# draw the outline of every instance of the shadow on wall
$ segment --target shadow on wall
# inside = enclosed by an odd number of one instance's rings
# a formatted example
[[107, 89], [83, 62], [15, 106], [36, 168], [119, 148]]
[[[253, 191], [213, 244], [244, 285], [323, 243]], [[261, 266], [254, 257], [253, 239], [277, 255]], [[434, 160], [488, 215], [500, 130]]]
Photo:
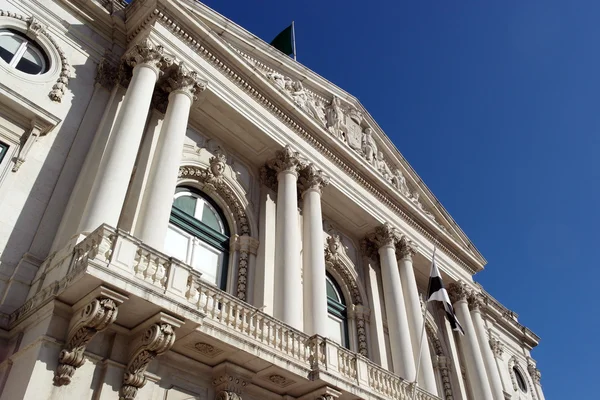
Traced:
[[[0, 275], [9, 280], [3, 293], [1, 293], [0, 312], [9, 314], [23, 304], [27, 296], [30, 284], [43, 260], [47, 257], [69, 198], [101, 117], [103, 109], [91, 114], [89, 108], [93, 105], [94, 83], [96, 71], [96, 62], [89, 57], [84, 64], [71, 65], [71, 78], [62, 100], [61, 106], [69, 109], [61, 123], [45, 136], [38, 139], [29, 155], [28, 159], [17, 172], [9, 172], [9, 174], [17, 174], [16, 179], [20, 179], [19, 175], [26, 176], [26, 170], [39, 170], [22, 209], [11, 211], [18, 214], [15, 225], [0, 256]], [[71, 25], [68, 35], [72, 40], [77, 41], [78, 25]], [[49, 140], [54, 140], [43, 161], [35, 160], [36, 153], [43, 157], [43, 149], [47, 148]], [[49, 108], [51, 101], [48, 97], [40, 106]], [[12, 190], [9, 186], [0, 190]], [[48, 92], [54, 83], [48, 86]]]

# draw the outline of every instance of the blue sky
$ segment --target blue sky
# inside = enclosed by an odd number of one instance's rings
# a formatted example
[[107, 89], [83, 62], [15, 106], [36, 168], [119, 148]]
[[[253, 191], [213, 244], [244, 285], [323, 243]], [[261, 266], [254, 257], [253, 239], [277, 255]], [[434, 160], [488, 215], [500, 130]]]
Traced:
[[292, 21], [296, 20], [298, 61], [358, 97], [489, 262], [485, 271], [475, 276], [497, 299], [520, 315], [520, 321], [542, 337], [541, 345], [532, 352], [542, 373], [542, 382], [547, 400], [593, 398], [596, 391], [594, 368], [600, 353], [594, 339], [600, 334], [595, 284], [600, 276], [592, 254], [598, 246], [600, 219], [600, 169], [597, 152], [600, 148], [600, 47], [599, 1], [392, 1], [319, 0], [288, 1], [206, 0], [205, 3], [268, 42]]

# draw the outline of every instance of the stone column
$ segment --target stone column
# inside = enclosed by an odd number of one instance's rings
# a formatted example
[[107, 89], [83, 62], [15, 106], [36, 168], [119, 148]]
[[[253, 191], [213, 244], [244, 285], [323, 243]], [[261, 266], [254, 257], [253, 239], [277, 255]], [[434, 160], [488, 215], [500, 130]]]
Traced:
[[400, 277], [406, 297], [406, 304], [413, 349], [415, 353], [415, 364], [418, 363], [417, 358], [419, 355], [419, 346], [422, 347], [420, 354], [420, 369], [418, 377], [410, 377], [407, 379], [415, 379], [420, 387], [437, 396], [437, 386], [430, 352], [427, 338], [423, 329], [423, 320], [422, 309], [413, 268], [413, 257], [416, 252], [416, 245], [404, 235], [399, 242], [398, 247], [399, 265]]
[[278, 190], [276, 216], [275, 276], [274, 316], [279, 319], [297, 329], [302, 330], [303, 326], [303, 317], [302, 313], [303, 303], [302, 274], [300, 261], [300, 243], [298, 219], [298, 205], [297, 184], [298, 172], [302, 164], [299, 154], [287, 146], [283, 150], [278, 152], [275, 159], [269, 162], [269, 167], [277, 172]]
[[393, 369], [395, 373], [406, 379], [413, 379], [415, 375], [414, 351], [411, 345], [410, 329], [406, 312], [405, 297], [401, 283], [395, 249], [400, 237], [399, 233], [390, 224], [386, 223], [369, 235], [369, 239], [377, 246], [381, 265], [384, 298], [387, 315]]
[[468, 379], [472, 389], [474, 397], [478, 400], [494, 400], [487, 377], [486, 371], [474, 326], [468, 307], [467, 299], [470, 293], [463, 282], [453, 283], [449, 285], [449, 292], [451, 300], [454, 304], [454, 308], [458, 319], [462, 326], [465, 332], [464, 336], [460, 336], [461, 346], [464, 353]]
[[163, 250], [166, 235], [172, 206], [187, 128], [191, 104], [196, 100], [196, 94], [206, 89], [206, 82], [200, 80], [196, 72], [191, 71], [181, 63], [175, 72], [166, 80], [165, 90], [169, 92], [169, 101], [159, 137], [151, 168], [139, 218], [140, 227], [136, 234], [143, 242], [159, 251]]
[[94, 182], [88, 200], [78, 231], [88, 233], [105, 223], [114, 227], [117, 225], [133, 169], [149, 109], [155, 84], [159, 76], [160, 68], [167, 62], [163, 56], [163, 46], [154, 45], [147, 39], [137, 44], [125, 54], [125, 58], [129, 64], [133, 66], [133, 75], [115, 123], [115, 127], [107, 145]]
[[471, 318], [473, 322], [483, 360], [486, 370], [488, 379], [493, 396], [495, 400], [504, 400], [502, 384], [498, 369], [496, 365], [493, 353], [489, 345], [489, 340], [481, 313], [483, 305], [483, 301], [480, 295], [476, 293], [472, 293], [468, 299], [468, 303], [471, 310]]
[[318, 334], [324, 337], [328, 336], [327, 326], [328, 316], [326, 285], [325, 251], [321, 205], [321, 191], [328, 184], [329, 180], [313, 163], [302, 170], [299, 179], [300, 188], [302, 192], [303, 206], [303, 261], [304, 297], [308, 307], [304, 310], [305, 316], [304, 320], [305, 324], [304, 331], [310, 335]]

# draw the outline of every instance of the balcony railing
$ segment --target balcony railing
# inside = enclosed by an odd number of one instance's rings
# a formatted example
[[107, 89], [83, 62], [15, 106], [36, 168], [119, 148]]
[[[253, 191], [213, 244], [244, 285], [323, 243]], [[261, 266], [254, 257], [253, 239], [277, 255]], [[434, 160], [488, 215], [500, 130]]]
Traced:
[[[361, 397], [385, 399], [416, 400], [439, 400], [439, 398], [413, 386], [398, 376], [382, 368], [360, 354], [350, 351], [323, 337], [308, 335], [291, 327], [243, 301], [202, 280], [200, 273], [179, 261], [153, 249], [125, 232], [103, 225], [75, 246], [72, 251], [65, 250], [60, 252], [42, 266], [46, 279], [41, 288], [17, 313], [13, 320], [25, 317], [28, 310], [34, 309], [34, 304], [44, 300], [38, 297], [57, 296], [85, 274], [102, 279], [111, 279], [111, 285], [130, 292], [129, 296], [142, 295], [152, 302], [151, 292], [161, 304], [175, 304], [168, 312], [175, 310], [193, 310], [178, 317], [202, 319], [196, 322], [219, 329], [238, 339], [239, 348], [243, 350], [245, 344], [253, 343], [266, 349], [283, 361], [282, 367], [296, 366], [296, 370], [307, 371], [310, 379], [334, 380], [337, 387]], [[133, 292], [135, 287], [141, 287], [139, 294]]]

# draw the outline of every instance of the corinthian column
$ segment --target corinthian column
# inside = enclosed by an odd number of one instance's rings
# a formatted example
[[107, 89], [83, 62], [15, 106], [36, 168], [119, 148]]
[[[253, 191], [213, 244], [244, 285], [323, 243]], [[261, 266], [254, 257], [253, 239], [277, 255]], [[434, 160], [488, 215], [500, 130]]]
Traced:
[[181, 63], [171, 77], [166, 80], [165, 89], [169, 93], [167, 109], [161, 129], [144, 196], [140, 216], [140, 226], [136, 234], [142, 241], [156, 249], [162, 251], [168, 227], [171, 208], [177, 180], [188, 123], [190, 108], [198, 93], [204, 90], [207, 86], [205, 81], [200, 80], [196, 72], [188, 69]]
[[377, 246], [380, 259], [385, 303], [388, 325], [393, 369], [395, 373], [406, 379], [413, 379], [416, 373], [414, 358], [414, 354], [411, 342], [410, 330], [406, 312], [405, 297], [398, 268], [395, 249], [400, 237], [399, 233], [390, 224], [386, 223], [376, 229], [368, 238]]
[[471, 316], [476, 333], [480, 349], [487, 373], [487, 376], [494, 399], [499, 400], [503, 400], [504, 398], [502, 384], [498, 369], [495, 362], [491, 347], [489, 345], [489, 340], [481, 313], [483, 306], [483, 302], [481, 296], [476, 293], [472, 293], [468, 299], [468, 303], [471, 310]]
[[301, 172], [299, 180], [303, 202], [303, 253], [304, 299], [308, 308], [304, 310], [304, 331], [311, 335], [317, 334], [324, 337], [328, 336], [327, 328], [328, 312], [327, 304], [325, 254], [321, 204], [321, 194], [323, 187], [327, 185], [329, 180], [324, 175], [322, 171], [318, 170], [315, 165], [311, 164]]
[[474, 398], [478, 400], [494, 400], [489, 384], [485, 367], [477, 337], [473, 322], [470, 315], [467, 300], [470, 292], [462, 282], [450, 284], [448, 289], [451, 300], [454, 304], [454, 308], [457, 316], [465, 332], [464, 336], [460, 336], [461, 346], [465, 357], [468, 380], [472, 388]]
[[302, 330], [303, 324], [303, 318], [302, 311], [303, 307], [301, 266], [300, 261], [300, 243], [298, 219], [298, 207], [297, 184], [298, 172], [302, 164], [299, 154], [287, 146], [283, 150], [278, 152], [275, 159], [268, 163], [269, 167], [277, 171], [278, 191], [276, 217], [275, 283], [274, 316], [295, 328]]
[[[405, 236], [403, 236], [400, 241], [398, 246], [399, 266], [400, 275], [403, 289], [406, 295], [406, 304], [413, 349], [415, 349], [415, 356], [419, 358], [419, 346], [421, 346], [420, 357], [420, 366], [419, 377], [414, 377], [420, 387], [437, 396], [437, 386], [434, 373], [432, 361], [427, 338], [423, 329], [423, 316], [413, 266], [413, 257], [416, 253], [416, 245]], [[415, 358], [415, 363], [419, 362]]]
[[155, 84], [159, 76], [160, 68], [167, 62], [163, 55], [163, 46], [155, 45], [147, 39], [135, 45], [125, 55], [125, 61], [133, 67], [133, 75], [120, 109], [113, 132], [106, 147], [79, 226], [78, 232], [91, 232], [103, 223], [116, 227], [125, 198], [149, 109]]

